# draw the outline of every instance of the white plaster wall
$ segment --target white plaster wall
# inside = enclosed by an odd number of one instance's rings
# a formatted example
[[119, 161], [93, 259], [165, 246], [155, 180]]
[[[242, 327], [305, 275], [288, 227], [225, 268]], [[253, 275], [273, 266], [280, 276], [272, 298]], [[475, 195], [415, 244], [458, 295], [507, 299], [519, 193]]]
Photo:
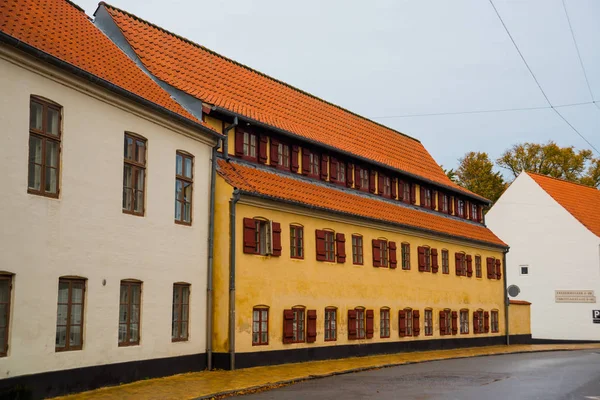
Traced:
[[[2, 138], [0, 149], [0, 225], [0, 269], [14, 273], [8, 357], [0, 358], [0, 379], [45, 371], [205, 352], [207, 236], [208, 226], [210, 163], [210, 146], [18, 66], [0, 58], [0, 131]], [[31, 94], [43, 96], [63, 105], [63, 130], [60, 199], [53, 199], [27, 194], [29, 99]], [[63, 275], [76, 275], [88, 278], [85, 301], [83, 350], [55, 353], [55, 333], [58, 280]], [[134, 132], [148, 138], [146, 209], [145, 218], [122, 213], [123, 137], [125, 131]], [[140, 346], [118, 347], [117, 338], [120, 280], [134, 278], [143, 281]], [[174, 224], [175, 162], [178, 148], [195, 155], [193, 210], [193, 227]], [[191, 296], [189, 341], [171, 343], [172, 284], [179, 281], [191, 283]]]
[[[507, 276], [508, 284], [517, 284], [521, 289], [521, 294], [516, 299], [532, 301], [531, 312], [532, 334], [534, 338], [545, 339], [600, 340], [600, 324], [592, 324], [592, 309], [600, 309], [600, 304], [570, 303], [555, 303], [555, 290], [593, 290], [600, 301], [600, 239], [592, 233], [561, 206], [526, 173], [522, 173], [510, 186], [486, 216], [486, 222], [493, 232], [511, 246], [507, 258], [508, 272]], [[529, 265], [529, 276], [520, 276], [520, 265]]]

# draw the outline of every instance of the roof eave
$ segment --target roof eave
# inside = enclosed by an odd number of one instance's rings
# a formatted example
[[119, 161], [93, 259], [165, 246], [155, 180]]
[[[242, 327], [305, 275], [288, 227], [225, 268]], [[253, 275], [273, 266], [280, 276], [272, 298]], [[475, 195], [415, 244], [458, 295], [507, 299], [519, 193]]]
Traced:
[[461, 236], [449, 234], [441, 232], [405, 224], [396, 223], [376, 218], [371, 218], [351, 213], [344, 212], [328, 208], [311, 205], [297, 201], [284, 199], [259, 193], [237, 188], [240, 194], [249, 196], [283, 203], [326, 212], [346, 216], [363, 220], [381, 223], [394, 226], [400, 228], [412, 230], [432, 235], [466, 241], [471, 243], [493, 247], [504, 251], [509, 249], [509, 245], [502, 245], [495, 243], [483, 241]]
[[15, 48], [75, 75], [87, 80], [90, 82], [156, 111], [190, 127], [197, 129], [218, 139], [223, 138], [223, 135], [205, 126], [176, 113], [125, 89], [101, 78], [63, 60], [43, 51], [1, 31], [0, 32], [0, 41]]

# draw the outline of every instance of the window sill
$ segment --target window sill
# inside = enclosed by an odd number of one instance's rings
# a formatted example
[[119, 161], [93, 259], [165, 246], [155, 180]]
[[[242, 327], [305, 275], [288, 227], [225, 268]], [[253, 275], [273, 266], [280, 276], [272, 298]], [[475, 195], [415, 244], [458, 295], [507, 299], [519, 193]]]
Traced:
[[187, 338], [172, 338], [172, 343], [181, 342], [187, 342], [190, 340]]
[[32, 189], [28, 188], [27, 193], [33, 195], [54, 199], [59, 199], [59, 193], [53, 194], [46, 193]]
[[192, 226], [192, 222], [187, 222], [176, 220], [174, 220], [174, 223], [177, 225], [187, 226], [190, 227]]
[[267, 343], [252, 343], [252, 346], [267, 346], [269, 345], [268, 341]]
[[78, 347], [66, 348], [55, 348], [55, 352], [58, 353], [74, 351], [80, 351], [82, 350], [82, 346], [76, 346]]
[[125, 214], [134, 216], [139, 217], [144, 217], [144, 212], [141, 213], [127, 210], [122, 210], [122, 213]]
[[294, 256], [290, 256], [290, 259], [297, 260], [304, 260], [304, 259], [303, 255], [302, 257]]
[[133, 342], [131, 343], [120, 343], [119, 342], [118, 347], [126, 347], [139, 346], [139, 342]]

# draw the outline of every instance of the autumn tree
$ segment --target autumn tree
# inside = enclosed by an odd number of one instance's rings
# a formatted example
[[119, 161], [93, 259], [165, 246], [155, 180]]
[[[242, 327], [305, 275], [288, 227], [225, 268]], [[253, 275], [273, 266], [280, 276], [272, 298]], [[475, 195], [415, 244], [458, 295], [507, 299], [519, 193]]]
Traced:
[[596, 187], [600, 186], [600, 158], [594, 158], [591, 150], [575, 150], [573, 146], [567, 147], [561, 147], [551, 141], [545, 144], [527, 143], [517, 144], [503, 153], [497, 161], [497, 165], [510, 171], [515, 178], [523, 171], [529, 171]]
[[469, 190], [494, 202], [497, 200], [506, 188], [506, 183], [500, 173], [494, 171], [494, 165], [486, 152], [469, 152], [459, 160], [459, 167], [454, 171], [457, 183], [461, 186]]

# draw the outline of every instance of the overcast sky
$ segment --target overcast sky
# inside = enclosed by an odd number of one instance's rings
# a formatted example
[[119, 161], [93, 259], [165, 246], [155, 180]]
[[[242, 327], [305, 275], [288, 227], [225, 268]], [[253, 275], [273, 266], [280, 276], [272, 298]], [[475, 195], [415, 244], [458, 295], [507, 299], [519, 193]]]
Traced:
[[[260, 71], [421, 140], [436, 160], [445, 167], [456, 167], [457, 159], [469, 151], [486, 151], [495, 159], [512, 144], [525, 141], [542, 142], [553, 140], [559, 144], [585, 148], [590, 147], [551, 110], [536, 110], [457, 115], [393, 118], [406, 115], [517, 108], [544, 107], [547, 103], [513, 46], [488, 0], [373, 0], [369, 2], [353, 0], [168, 0], [109, 0], [111, 4]], [[495, 5], [551, 102], [558, 105], [592, 101], [574, 45], [561, 0], [494, 0]], [[565, 0], [567, 8], [595, 100], [600, 100], [600, 0]], [[559, 108], [561, 112], [596, 148], [600, 149], [600, 110], [593, 104]], [[75, 0], [90, 16], [96, 10], [97, 0]]]

